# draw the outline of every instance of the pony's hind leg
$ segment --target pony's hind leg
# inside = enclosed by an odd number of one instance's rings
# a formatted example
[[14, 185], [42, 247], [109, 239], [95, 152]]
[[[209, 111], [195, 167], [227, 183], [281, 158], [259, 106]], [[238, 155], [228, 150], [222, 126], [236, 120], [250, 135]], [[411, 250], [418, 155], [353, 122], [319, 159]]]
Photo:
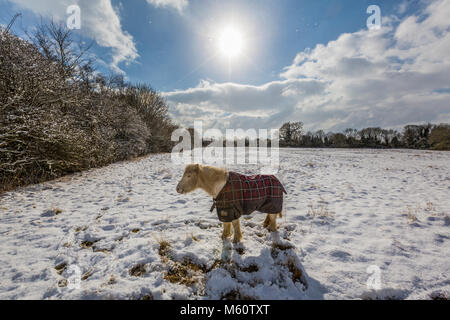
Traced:
[[263, 227], [266, 228], [268, 227], [269, 231], [273, 232], [277, 231], [276, 220], [276, 219], [279, 215], [281, 218], [282, 214], [283, 213], [280, 213], [276, 214], [267, 214], [266, 218], [263, 224]]
[[233, 241], [234, 243], [238, 243], [241, 242], [242, 238], [242, 234], [240, 224], [240, 220], [238, 219], [234, 220], [233, 219], [232, 223], [234, 231], [234, 236]]
[[277, 230], [276, 219], [279, 214], [279, 213], [277, 214], [268, 214], [269, 219], [268, 230], [272, 232], [276, 232]]
[[263, 223], [263, 227], [266, 228], [269, 226], [270, 220], [270, 214], [267, 214], [265, 219]]

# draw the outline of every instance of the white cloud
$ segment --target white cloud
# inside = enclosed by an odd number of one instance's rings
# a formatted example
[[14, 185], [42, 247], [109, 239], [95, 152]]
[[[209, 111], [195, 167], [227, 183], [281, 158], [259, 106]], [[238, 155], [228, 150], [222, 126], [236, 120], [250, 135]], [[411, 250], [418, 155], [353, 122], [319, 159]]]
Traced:
[[222, 84], [203, 82], [198, 87], [182, 91], [169, 92], [165, 94], [174, 116], [183, 123], [189, 124], [197, 117], [207, 119], [211, 125], [222, 127], [278, 127], [285, 121], [299, 120], [304, 122], [307, 129], [341, 130], [350, 127], [360, 128], [370, 126], [399, 127], [409, 123], [425, 122], [450, 122], [450, 93], [445, 88], [450, 88], [450, 24], [450, 2], [443, 0], [429, 1], [423, 12], [400, 21], [395, 17], [384, 17], [381, 30], [365, 30], [343, 34], [333, 41], [299, 53], [290, 66], [286, 67], [280, 75], [284, 80], [271, 82], [261, 86], [253, 86], [231, 83]]
[[292, 79], [293, 80], [276, 81], [260, 86], [243, 85], [232, 83], [226, 83], [220, 84], [203, 81], [199, 87], [186, 90], [187, 91], [177, 91], [164, 94], [170, 101], [193, 104], [199, 104], [204, 101], [208, 101], [209, 106], [228, 112], [234, 112], [239, 114], [257, 111], [270, 110], [280, 104], [285, 104], [287, 99], [290, 103], [304, 99], [311, 95], [322, 94], [326, 84], [314, 80]]
[[173, 117], [182, 123], [188, 125], [192, 125], [194, 119], [202, 119], [210, 125], [222, 128], [241, 126], [245, 128], [266, 128], [270, 126], [275, 126], [293, 111], [293, 106], [308, 101], [309, 97], [323, 94], [326, 87], [324, 82], [315, 80], [291, 79], [287, 80], [270, 82], [262, 86], [255, 86], [226, 83], [221, 84], [203, 81], [197, 87], [182, 91], [169, 92], [164, 94], [170, 105]]
[[118, 72], [121, 72], [119, 64], [131, 62], [138, 58], [137, 50], [132, 36], [123, 30], [119, 15], [113, 7], [110, 0], [98, 0], [94, 1], [90, 0], [60, 0], [56, 1], [52, 0], [9, 0], [23, 8], [28, 9], [39, 15], [50, 16], [59, 21], [65, 21], [67, 7], [74, 4], [78, 4], [81, 9], [81, 18], [82, 24], [80, 32], [86, 36], [95, 40], [100, 46], [112, 49], [112, 60], [110, 66]]
[[148, 3], [157, 7], [171, 7], [176, 9], [180, 12], [182, 12], [185, 7], [187, 7], [188, 3], [188, 0], [147, 0]]

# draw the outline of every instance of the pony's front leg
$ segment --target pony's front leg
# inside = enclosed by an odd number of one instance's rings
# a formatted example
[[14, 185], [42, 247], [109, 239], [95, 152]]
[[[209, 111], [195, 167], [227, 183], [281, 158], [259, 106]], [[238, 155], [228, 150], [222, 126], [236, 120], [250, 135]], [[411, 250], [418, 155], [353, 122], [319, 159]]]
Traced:
[[233, 219], [232, 223], [234, 231], [234, 236], [233, 241], [234, 243], [238, 243], [241, 242], [242, 238], [242, 234], [240, 224], [240, 220], [238, 219], [234, 220]]
[[270, 220], [270, 214], [267, 214], [265, 219], [263, 223], [263, 227], [266, 228], [269, 226]]
[[223, 228], [222, 239], [228, 239], [231, 235], [232, 229], [232, 223], [225, 223], [227, 222], [223, 223]]

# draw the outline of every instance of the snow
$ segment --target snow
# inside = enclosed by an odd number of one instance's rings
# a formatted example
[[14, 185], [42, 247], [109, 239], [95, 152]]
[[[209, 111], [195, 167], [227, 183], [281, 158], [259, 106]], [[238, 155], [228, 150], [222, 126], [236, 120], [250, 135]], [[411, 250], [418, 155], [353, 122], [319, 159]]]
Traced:
[[[215, 214], [209, 212], [212, 201], [202, 190], [185, 196], [176, 194], [175, 187], [182, 174], [183, 168], [170, 162], [170, 155], [154, 155], [134, 161], [121, 163], [6, 193], [0, 199], [0, 299], [219, 299], [223, 298], [284, 299], [428, 299], [448, 296], [450, 291], [450, 198], [450, 152], [382, 150], [282, 149], [278, 176], [288, 190], [283, 218], [278, 219], [279, 231], [273, 234], [262, 227], [265, 215], [258, 213], [242, 220], [243, 242], [237, 245], [221, 240], [221, 226]], [[257, 166], [229, 167], [244, 174], [258, 173]], [[368, 280], [374, 276], [380, 281], [378, 290], [367, 286]], [[375, 274], [366, 273], [371, 265], [380, 271]]]

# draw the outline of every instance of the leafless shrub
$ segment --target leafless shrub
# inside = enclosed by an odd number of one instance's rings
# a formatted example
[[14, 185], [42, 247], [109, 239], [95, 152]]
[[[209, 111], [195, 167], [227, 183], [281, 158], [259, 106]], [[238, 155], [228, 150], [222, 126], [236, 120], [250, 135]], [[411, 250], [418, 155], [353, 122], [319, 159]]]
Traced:
[[0, 29], [0, 192], [19, 186], [40, 182], [94, 167], [106, 165], [115, 161], [125, 160], [155, 152], [168, 152], [171, 148], [170, 136], [175, 127], [169, 118], [167, 105], [162, 97], [148, 86], [127, 84], [121, 76], [104, 77], [94, 71], [94, 62], [88, 55], [89, 47], [77, 46], [70, 32], [60, 25], [52, 23], [38, 27], [36, 32], [30, 36], [32, 41], [26, 41]]

